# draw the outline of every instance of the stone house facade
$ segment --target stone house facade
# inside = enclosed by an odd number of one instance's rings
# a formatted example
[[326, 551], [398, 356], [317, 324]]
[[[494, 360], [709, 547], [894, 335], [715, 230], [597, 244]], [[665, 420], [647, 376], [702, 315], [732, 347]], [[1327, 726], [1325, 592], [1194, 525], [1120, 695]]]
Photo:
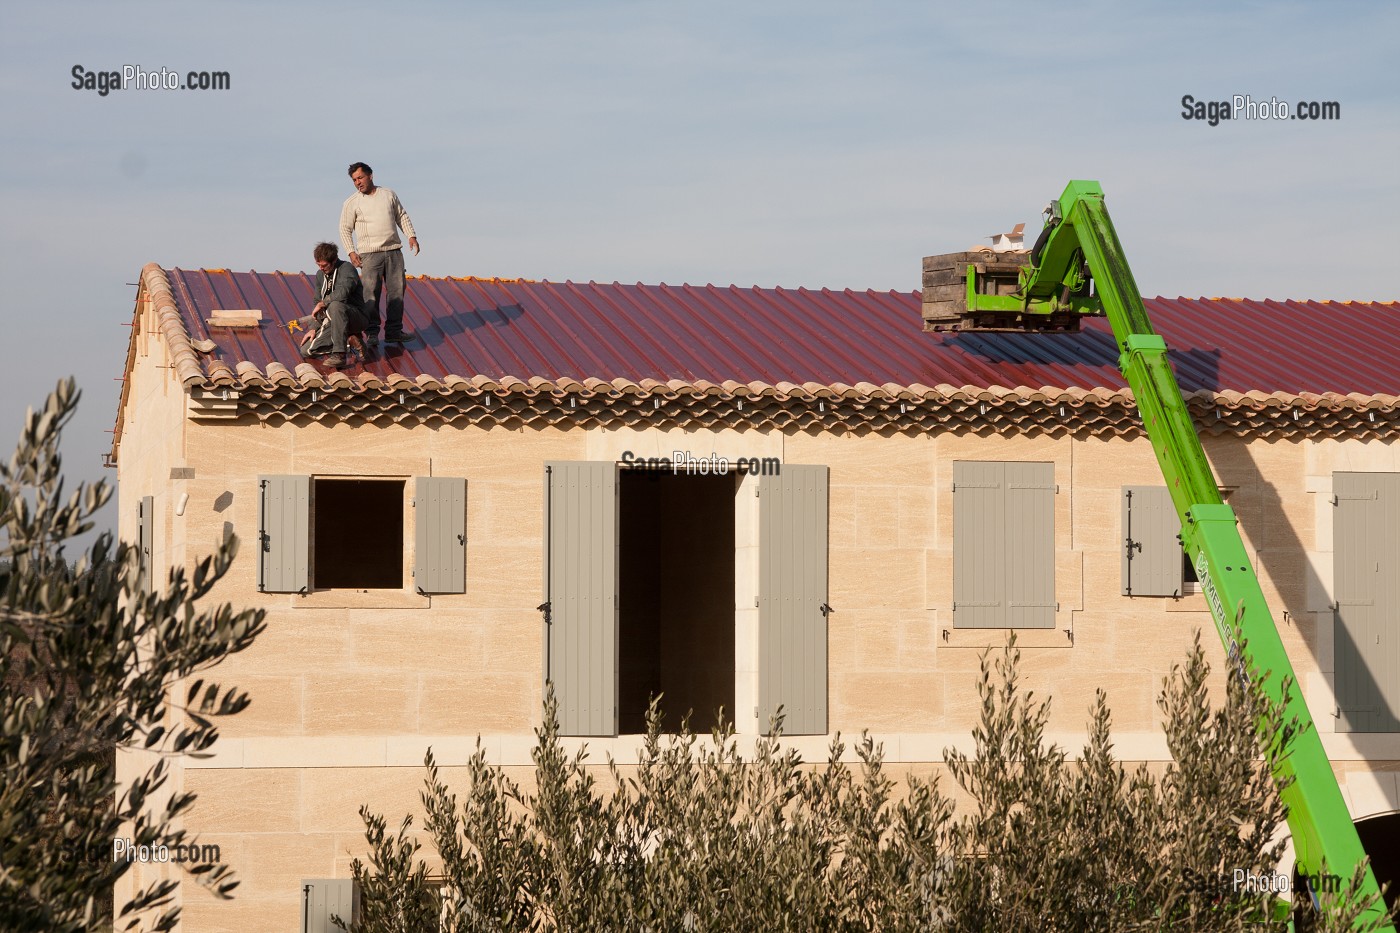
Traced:
[[[547, 677], [556, 685], [564, 730], [601, 757], [634, 758], [647, 696], [663, 691], [674, 717], [689, 709], [702, 727], [721, 705], [742, 736], [758, 735], [781, 704], [791, 743], [819, 758], [833, 733], [873, 732], [895, 771], [936, 769], [946, 746], [969, 746], [979, 654], [1016, 631], [1029, 687], [1053, 697], [1053, 737], [1077, 750], [1096, 689], [1109, 692], [1118, 755], [1129, 762], [1166, 760], [1155, 695], [1200, 629], [1217, 672], [1224, 656], [1161, 507], [1162, 477], [1116, 366], [1112, 337], [1095, 322], [1073, 336], [923, 334], [917, 294], [419, 278], [409, 281], [409, 321], [424, 341], [334, 374], [299, 359], [286, 327], [312, 300], [307, 275], [165, 270], [151, 264], [141, 274], [111, 462], [119, 473], [121, 537], [144, 544], [154, 568], [191, 564], [233, 534], [242, 548], [216, 598], [269, 610], [268, 632], [216, 675], [251, 691], [253, 705], [227, 725], [212, 757], [178, 766], [175, 787], [200, 795], [189, 823], [244, 879], [235, 901], [221, 904], [185, 882], [185, 930], [293, 929], [312, 898], [337, 897], [363, 844], [360, 804], [393, 814], [415, 811], [428, 745], [450, 776], [483, 740], [493, 761], [525, 773]], [[1400, 593], [1400, 442], [1396, 306], [1154, 299], [1147, 306], [1168, 341], [1220, 487], [1227, 493], [1353, 815], [1359, 820], [1400, 809]], [[226, 309], [258, 309], [261, 323], [224, 328], [208, 320]], [[1306, 345], [1307, 327], [1328, 319], [1328, 345]]]

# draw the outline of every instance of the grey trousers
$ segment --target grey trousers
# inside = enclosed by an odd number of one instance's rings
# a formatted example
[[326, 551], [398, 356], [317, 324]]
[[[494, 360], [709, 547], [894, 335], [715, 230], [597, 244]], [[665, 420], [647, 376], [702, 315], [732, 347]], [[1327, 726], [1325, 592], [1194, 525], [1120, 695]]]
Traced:
[[345, 353], [347, 349], [347, 335], [359, 333], [365, 329], [366, 319], [358, 309], [354, 309], [345, 303], [336, 301], [328, 305], [314, 337], [302, 349], [303, 356], [309, 357], [329, 353]]
[[368, 313], [370, 318], [366, 331], [368, 336], [377, 336], [379, 332], [379, 305], [381, 293], [387, 293], [384, 311], [384, 332], [387, 337], [399, 336], [404, 330], [403, 323], [405, 280], [403, 249], [391, 249], [382, 251], [361, 254], [360, 275]]

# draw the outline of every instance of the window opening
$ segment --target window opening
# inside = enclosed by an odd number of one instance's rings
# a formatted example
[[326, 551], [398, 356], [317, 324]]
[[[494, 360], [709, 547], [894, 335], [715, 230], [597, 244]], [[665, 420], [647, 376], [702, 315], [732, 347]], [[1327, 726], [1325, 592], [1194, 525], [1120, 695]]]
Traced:
[[1182, 567], [1183, 595], [1198, 594], [1202, 592], [1199, 579], [1189, 555], [1183, 550], [1182, 555]]
[[312, 577], [315, 588], [398, 589], [403, 588], [404, 524], [404, 481], [345, 479], [315, 479], [312, 493], [313, 530], [312, 549]]

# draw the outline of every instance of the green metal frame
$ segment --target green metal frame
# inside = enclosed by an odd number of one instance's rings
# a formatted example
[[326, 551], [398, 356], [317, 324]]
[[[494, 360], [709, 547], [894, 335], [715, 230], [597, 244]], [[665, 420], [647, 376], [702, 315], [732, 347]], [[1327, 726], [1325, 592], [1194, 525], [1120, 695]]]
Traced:
[[[1219, 635], [1232, 661], [1247, 676], [1268, 675], [1263, 689], [1301, 729], [1286, 756], [1269, 749], [1270, 766], [1281, 784], [1298, 865], [1305, 875], [1316, 878], [1331, 870], [1346, 884], [1365, 854], [1309, 711], [1296, 687], [1285, 698], [1282, 685], [1297, 680], [1244, 546], [1233, 510], [1223, 501], [1168, 359], [1166, 342], [1153, 330], [1096, 181], [1071, 181], [1058, 202], [1050, 207], [1047, 228], [1020, 277], [1017, 296], [976, 295], [974, 269], [968, 272], [967, 311], [1046, 315], [1067, 311], [1108, 317], [1120, 352], [1119, 365], [1133, 393], [1180, 520], [1182, 546], [1195, 568]], [[1380, 894], [1375, 878], [1368, 866], [1364, 894]], [[1377, 896], [1377, 907], [1361, 919], [1372, 923], [1384, 915], [1384, 905]]]

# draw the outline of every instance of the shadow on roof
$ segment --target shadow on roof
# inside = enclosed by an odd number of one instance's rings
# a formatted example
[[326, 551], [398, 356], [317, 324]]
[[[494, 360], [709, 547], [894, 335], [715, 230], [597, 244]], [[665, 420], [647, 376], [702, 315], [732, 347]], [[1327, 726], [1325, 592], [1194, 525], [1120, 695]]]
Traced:
[[[946, 342], [971, 356], [990, 364], [1086, 366], [1117, 369], [1119, 354], [1117, 344], [1110, 330], [1094, 328], [1072, 333], [1032, 334], [993, 332], [960, 332], [950, 335]], [[1219, 375], [1222, 352], [1219, 348], [1204, 349], [1198, 348], [1182, 349], [1169, 346], [1168, 357], [1184, 392], [1202, 390], [1219, 391], [1221, 387]]]

